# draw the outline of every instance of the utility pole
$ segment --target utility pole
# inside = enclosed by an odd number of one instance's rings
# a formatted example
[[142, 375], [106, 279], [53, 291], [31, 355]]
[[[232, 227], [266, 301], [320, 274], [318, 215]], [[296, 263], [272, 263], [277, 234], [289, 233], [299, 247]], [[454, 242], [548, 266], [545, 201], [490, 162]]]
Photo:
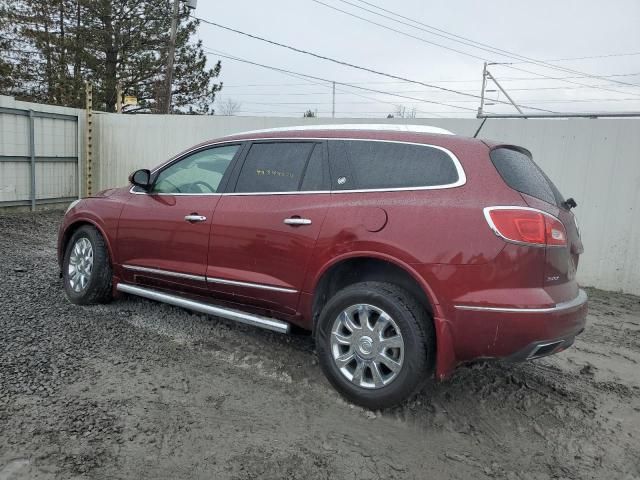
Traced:
[[482, 78], [482, 82], [481, 95], [480, 105], [478, 109], [478, 115], [482, 115], [484, 113], [483, 110], [485, 102], [485, 94], [487, 75], [487, 62], [484, 62]]
[[335, 118], [335, 81], [333, 81], [332, 84], [332, 118]]
[[173, 73], [176, 42], [178, 16], [179, 12], [180, 0], [174, 0], [171, 23], [171, 28], [167, 60], [167, 67], [165, 83], [165, 112], [163, 113], [169, 114], [171, 110], [172, 88]]
[[170, 37], [167, 60], [167, 67], [165, 83], [165, 101], [164, 110], [166, 114], [169, 114], [171, 110], [172, 94], [172, 85], [174, 69], [175, 52], [176, 44], [177, 28], [180, 2], [185, 1], [187, 6], [190, 10], [194, 10], [197, 5], [197, 0], [174, 0], [172, 12], [171, 27]]
[[478, 109], [477, 118], [484, 118], [484, 105], [493, 105], [493, 103], [487, 103], [485, 96], [487, 92], [495, 92], [495, 90], [486, 90], [487, 80], [492, 81], [505, 96], [512, 105], [523, 118], [527, 118], [519, 106], [490, 72], [487, 68], [488, 65], [495, 65], [484, 62], [482, 80], [482, 84], [480, 101], [480, 105]]

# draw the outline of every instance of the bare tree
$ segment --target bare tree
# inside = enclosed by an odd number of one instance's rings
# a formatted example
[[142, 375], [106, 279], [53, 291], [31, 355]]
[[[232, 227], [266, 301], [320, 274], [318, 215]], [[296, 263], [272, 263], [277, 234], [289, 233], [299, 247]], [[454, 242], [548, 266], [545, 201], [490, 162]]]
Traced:
[[417, 115], [417, 111], [415, 107], [410, 109], [402, 105], [397, 105], [395, 110], [393, 114], [391, 114], [386, 118], [399, 118], [414, 119]]
[[240, 110], [243, 105], [239, 102], [230, 98], [228, 98], [221, 102], [220, 102], [218, 107], [221, 115], [226, 116], [231, 116], [236, 115]]

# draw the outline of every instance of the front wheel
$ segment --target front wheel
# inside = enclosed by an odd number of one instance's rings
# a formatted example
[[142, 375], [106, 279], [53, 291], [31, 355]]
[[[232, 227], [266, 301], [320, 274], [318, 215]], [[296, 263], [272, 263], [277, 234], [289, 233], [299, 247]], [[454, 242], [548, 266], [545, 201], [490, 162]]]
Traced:
[[379, 282], [364, 282], [349, 286], [332, 297], [321, 312], [317, 327], [316, 344], [320, 364], [325, 374], [334, 387], [352, 402], [371, 409], [385, 408], [404, 401], [417, 390], [433, 366], [435, 350], [435, 336], [432, 322], [425, 310], [409, 292], [395, 285]]
[[95, 227], [87, 225], [79, 228], [71, 237], [66, 247], [63, 263], [63, 279], [65, 292], [69, 301], [75, 304], [83, 304], [105, 303], [111, 300], [112, 294], [112, 270], [108, 250], [103, 237]]

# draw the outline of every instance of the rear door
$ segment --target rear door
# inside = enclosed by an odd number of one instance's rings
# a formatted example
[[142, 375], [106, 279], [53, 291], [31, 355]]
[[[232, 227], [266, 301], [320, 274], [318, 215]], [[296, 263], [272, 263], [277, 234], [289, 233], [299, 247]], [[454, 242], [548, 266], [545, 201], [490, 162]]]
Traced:
[[214, 215], [206, 276], [211, 290], [225, 299], [287, 314], [294, 314], [305, 277], [307, 266], [325, 217], [330, 195], [328, 191], [329, 176], [325, 141], [259, 141], [249, 145], [232, 191], [222, 196]]
[[121, 275], [125, 282], [152, 285], [176, 290], [195, 289], [207, 291], [205, 277], [210, 233], [213, 213], [220, 198], [220, 191], [228, 180], [231, 162], [240, 150], [240, 143], [224, 146], [204, 148], [184, 156], [154, 172], [155, 182], [149, 193], [133, 187], [130, 199], [124, 207], [119, 221], [117, 243], [117, 256], [122, 269]]

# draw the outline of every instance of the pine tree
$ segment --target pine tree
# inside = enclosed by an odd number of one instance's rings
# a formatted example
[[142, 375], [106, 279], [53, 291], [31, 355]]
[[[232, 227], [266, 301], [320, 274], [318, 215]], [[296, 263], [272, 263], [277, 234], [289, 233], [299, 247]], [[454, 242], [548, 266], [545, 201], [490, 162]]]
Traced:
[[6, 49], [2, 49], [2, 61], [6, 66], [11, 78], [4, 78], [3, 87], [9, 90], [1, 93], [14, 95], [22, 99], [55, 103], [55, 71], [54, 67], [56, 55], [52, 40], [58, 36], [54, 29], [54, 18], [52, 5], [44, 1], [28, 0], [17, 2], [3, 0], [0, 7], [0, 25], [2, 38], [6, 43]]
[[[0, 34], [0, 52], [3, 52], [0, 56], [0, 92], [11, 90], [13, 88], [12, 73], [13, 70], [10, 58], [15, 53], [10, 40], [9, 36], [5, 36], [4, 34]], [[4, 5], [0, 3], [0, 32], [4, 32], [7, 28], [7, 19], [3, 12]]]
[[[164, 84], [171, 13], [171, 6], [169, 0], [13, 0], [9, 9], [8, 0], [0, 0], [0, 13], [5, 22], [0, 22], [1, 38], [16, 46], [16, 55], [4, 55], [0, 65], [0, 92], [31, 100], [70, 106], [82, 106], [84, 95], [84, 79], [94, 84], [94, 108], [109, 111], [115, 110], [118, 82], [122, 87], [123, 93], [136, 96], [139, 101], [138, 107], [129, 108], [128, 112], [160, 112], [165, 97]], [[172, 113], [211, 113], [215, 95], [223, 85], [214, 83], [220, 72], [220, 61], [212, 68], [208, 68], [201, 42], [192, 42], [198, 23], [189, 17], [187, 8], [182, 7], [177, 36], [172, 109]]]

